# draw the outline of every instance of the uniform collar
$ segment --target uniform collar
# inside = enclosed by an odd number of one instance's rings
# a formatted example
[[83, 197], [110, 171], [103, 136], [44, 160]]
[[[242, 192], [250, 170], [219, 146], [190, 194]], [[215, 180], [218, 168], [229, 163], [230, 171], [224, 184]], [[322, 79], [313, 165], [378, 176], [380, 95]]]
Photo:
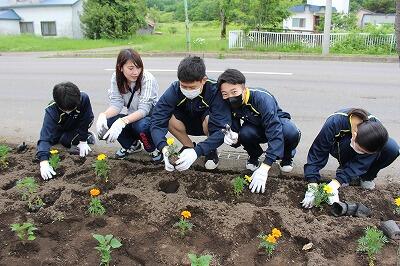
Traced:
[[245, 105], [247, 105], [249, 101], [250, 95], [250, 91], [248, 87], [246, 88], [245, 89], [244, 101], [243, 101]]

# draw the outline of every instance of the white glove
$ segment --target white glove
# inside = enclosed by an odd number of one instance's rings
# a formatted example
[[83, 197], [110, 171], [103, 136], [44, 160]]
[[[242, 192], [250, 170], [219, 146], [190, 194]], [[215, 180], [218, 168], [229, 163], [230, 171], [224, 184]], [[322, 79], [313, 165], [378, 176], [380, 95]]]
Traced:
[[195, 148], [188, 148], [184, 150], [183, 150], [181, 154], [179, 155], [179, 159], [176, 161], [177, 165], [175, 168], [176, 169], [179, 171], [183, 171], [188, 169], [194, 162], [197, 158], [197, 154], [194, 149]]
[[226, 129], [224, 131], [223, 129], [224, 137], [224, 143], [231, 146], [232, 145], [236, 144], [238, 141], [238, 133], [232, 131], [229, 125], [226, 125]]
[[106, 114], [104, 113], [100, 113], [97, 120], [96, 125], [97, 134], [99, 139], [103, 138], [104, 134], [106, 133], [109, 128], [108, 129]]
[[330, 194], [334, 194], [332, 196], [328, 197], [328, 204], [331, 205], [336, 202], [339, 202], [338, 188], [340, 187], [340, 183], [335, 179], [333, 179], [327, 186], [331, 188], [332, 188], [332, 193]]
[[56, 173], [51, 166], [50, 166], [48, 161], [46, 160], [40, 162], [40, 167], [41, 177], [45, 180], [47, 180], [53, 178], [53, 175], [56, 175]]
[[169, 171], [170, 172], [174, 171], [175, 169], [175, 167], [169, 162], [168, 157], [169, 157], [168, 148], [166, 145], [162, 150], [163, 158], [164, 158], [165, 170]]
[[258, 193], [264, 193], [265, 191], [265, 187], [268, 176], [269, 169], [272, 167], [268, 165], [263, 163], [262, 163], [260, 167], [256, 170], [254, 172], [251, 177], [252, 179], [251, 184], [250, 182], [249, 188], [253, 194], [255, 192]]
[[303, 201], [301, 201], [302, 207], [307, 208], [311, 208], [314, 206], [315, 198], [314, 194], [318, 188], [318, 184], [316, 183], [309, 183]]
[[90, 151], [92, 151], [88, 144], [87, 145], [87, 141], [80, 141], [78, 145], [77, 146], [79, 150], [80, 157], [84, 157], [89, 154]]
[[121, 119], [123, 118], [119, 118], [112, 124], [111, 128], [107, 131], [103, 137], [103, 139], [107, 139], [107, 143], [111, 143], [115, 142], [122, 131], [122, 130], [126, 125], [126, 123]]

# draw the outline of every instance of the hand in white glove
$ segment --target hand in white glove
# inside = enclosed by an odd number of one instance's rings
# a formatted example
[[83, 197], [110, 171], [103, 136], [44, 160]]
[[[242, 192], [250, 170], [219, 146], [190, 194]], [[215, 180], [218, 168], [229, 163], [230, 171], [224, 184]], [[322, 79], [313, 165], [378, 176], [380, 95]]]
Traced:
[[225, 136], [224, 137], [224, 143], [231, 146], [232, 145], [236, 144], [238, 141], [238, 133], [232, 131], [229, 125], [225, 125], [226, 129], [224, 129], [222, 130]]
[[252, 179], [251, 184], [250, 182], [249, 188], [253, 194], [255, 192], [258, 193], [264, 193], [265, 191], [265, 187], [268, 176], [269, 169], [272, 167], [268, 165], [263, 163], [262, 163], [260, 167], [256, 170], [254, 172], [251, 177]]
[[184, 150], [183, 150], [181, 154], [180, 153], [179, 158], [176, 162], [177, 166], [174, 168], [177, 169], [179, 171], [183, 171], [188, 169], [194, 162], [197, 158], [197, 154], [193, 148], [188, 148]]
[[103, 137], [103, 139], [107, 139], [107, 143], [111, 143], [115, 142], [122, 131], [122, 130], [126, 125], [126, 123], [121, 119], [123, 118], [119, 118], [112, 124], [111, 128], [107, 131]]
[[106, 114], [104, 113], [100, 113], [97, 120], [96, 125], [97, 134], [99, 139], [102, 139], [104, 135], [107, 131], [109, 128], [108, 129]]
[[80, 157], [84, 157], [89, 154], [90, 151], [92, 151], [88, 144], [87, 145], [87, 141], [80, 141], [78, 145], [77, 146], [79, 150]]
[[314, 205], [315, 201], [315, 197], [314, 195], [318, 188], [318, 184], [316, 183], [309, 183], [303, 201], [301, 201], [302, 207], [307, 208], [312, 208]]
[[169, 171], [170, 172], [174, 171], [175, 169], [175, 167], [169, 162], [168, 157], [169, 157], [168, 148], [166, 145], [162, 150], [163, 158], [164, 158], [165, 170]]
[[331, 188], [332, 190], [331, 194], [333, 195], [331, 196], [329, 196], [328, 199], [328, 204], [331, 205], [336, 202], [339, 202], [338, 188], [340, 187], [340, 183], [335, 179], [333, 179], [327, 186]]
[[56, 173], [51, 166], [50, 166], [48, 161], [46, 160], [40, 162], [40, 167], [41, 177], [45, 180], [47, 180], [53, 178], [53, 175], [56, 175]]

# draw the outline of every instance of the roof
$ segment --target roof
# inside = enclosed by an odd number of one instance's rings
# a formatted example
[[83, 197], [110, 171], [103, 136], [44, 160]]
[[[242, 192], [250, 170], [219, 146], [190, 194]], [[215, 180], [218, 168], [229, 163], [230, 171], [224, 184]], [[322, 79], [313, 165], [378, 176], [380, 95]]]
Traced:
[[[305, 5], [297, 5], [290, 8], [289, 7], [289, 11], [296, 13], [301, 13], [305, 12], [306, 6], [308, 6], [310, 11], [311, 12], [315, 12], [313, 13], [319, 12], [323, 9], [321, 8], [325, 8], [325, 6], [321, 6], [315, 5], [303, 4]], [[336, 12], [338, 10], [334, 7], [332, 7], [332, 12]]]
[[363, 17], [365, 16], [365, 17], [369, 16], [374, 17], [383, 17], [381, 16], [388, 17], [394, 17], [397, 15], [393, 13], [386, 14], [382, 13], [374, 13], [372, 14], [364, 14]]
[[15, 8], [32, 7], [53, 6], [71, 6], [82, 0], [40, 0], [33, 3], [30, 1], [15, 3], [11, 3], [14, 1], [6, 0], [0, 0], [0, 8]]
[[14, 10], [10, 9], [6, 10], [0, 10], [0, 20], [21, 20], [21, 18], [17, 13], [16, 14]]

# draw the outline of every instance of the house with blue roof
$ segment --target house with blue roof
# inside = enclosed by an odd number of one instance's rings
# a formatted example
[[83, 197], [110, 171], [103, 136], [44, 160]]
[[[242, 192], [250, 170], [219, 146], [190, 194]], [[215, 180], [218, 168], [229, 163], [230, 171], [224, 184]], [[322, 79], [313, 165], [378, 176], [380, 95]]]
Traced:
[[8, 34], [12, 35], [27, 34], [33, 34], [41, 36], [50, 36], [76, 38], [82, 38], [83, 34], [80, 20], [80, 16], [83, 10], [83, 0], [0, 0], [0, 34]]

